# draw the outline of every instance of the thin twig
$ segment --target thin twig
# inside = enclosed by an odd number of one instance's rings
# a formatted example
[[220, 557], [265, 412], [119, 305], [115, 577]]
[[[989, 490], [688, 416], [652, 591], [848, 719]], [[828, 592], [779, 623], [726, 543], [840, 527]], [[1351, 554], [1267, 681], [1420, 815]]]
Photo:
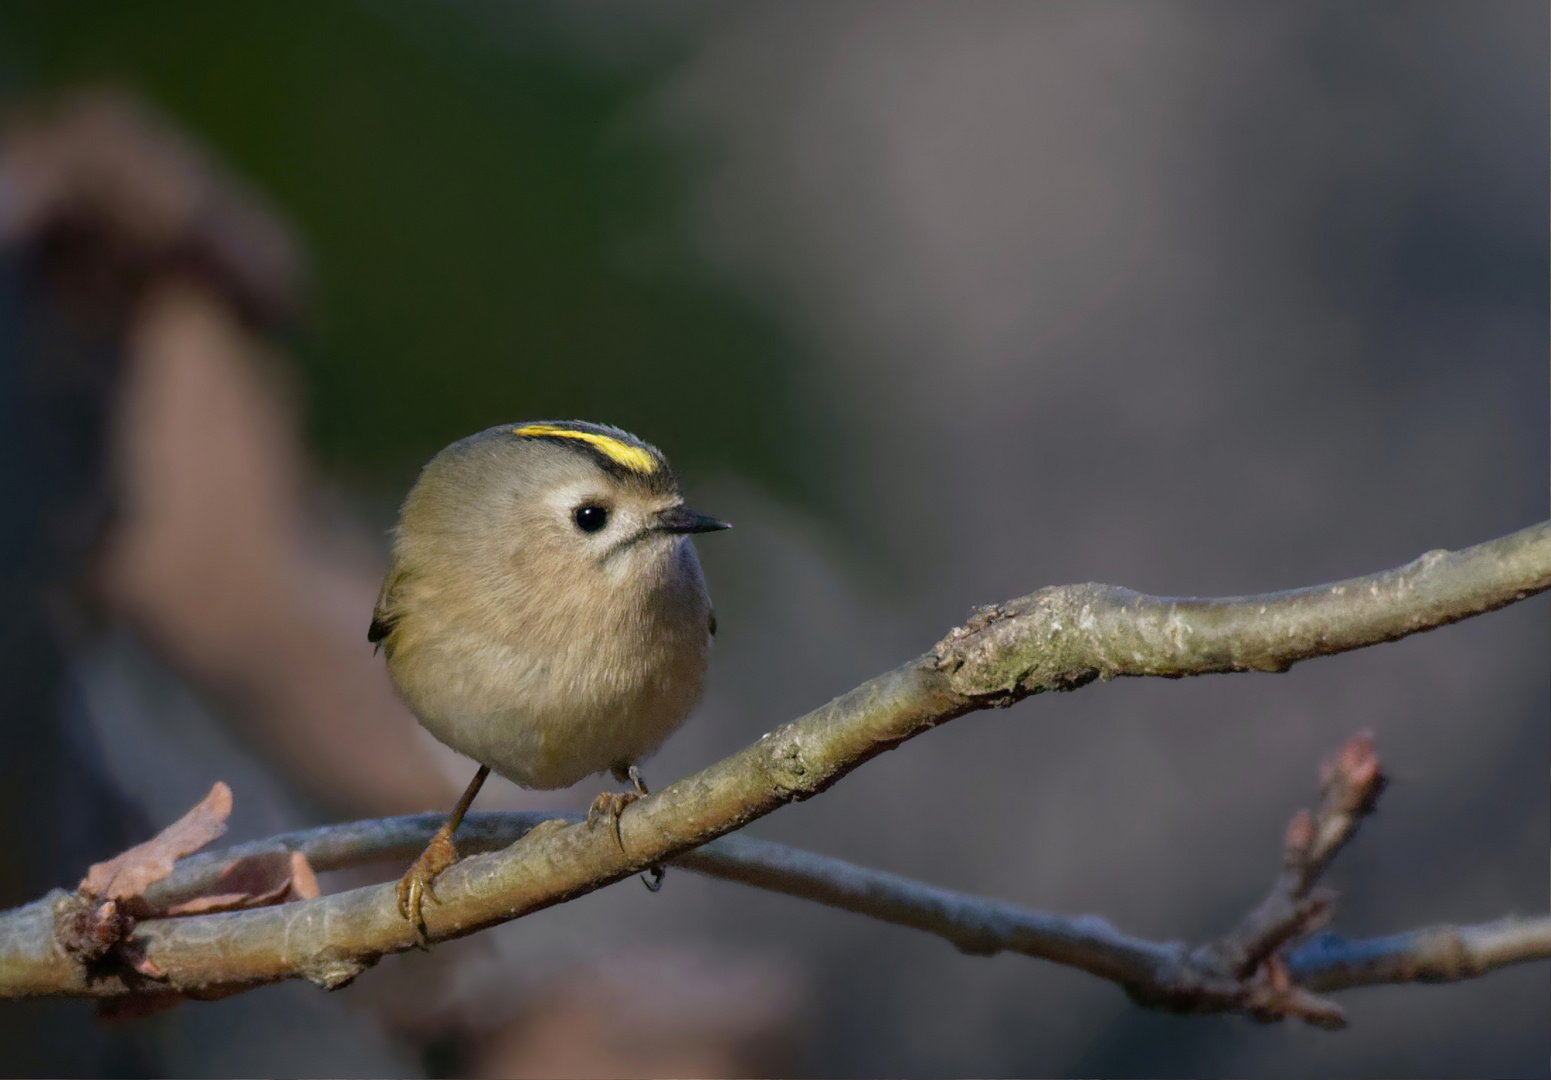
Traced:
[[1504, 966], [1551, 957], [1551, 915], [1528, 917], [1510, 916], [1488, 923], [1469, 926], [1436, 926], [1352, 943], [1333, 935], [1318, 935], [1287, 957], [1288, 970], [1294, 980], [1315, 992], [1332, 992], [1356, 986], [1410, 982], [1446, 982], [1472, 978]]
[[[864, 762], [925, 730], [976, 709], [1007, 704], [1041, 691], [1075, 688], [1100, 677], [1284, 670], [1298, 660], [1388, 641], [1488, 611], [1551, 587], [1551, 523], [1544, 523], [1457, 553], [1432, 552], [1399, 569], [1317, 588], [1222, 600], [1170, 600], [1099, 585], [1054, 587], [979, 613], [925, 656], [884, 674], [702, 772], [632, 804], [620, 817], [619, 836], [558, 820], [544, 823], [501, 851], [463, 859], [437, 879], [438, 903], [425, 910], [431, 940], [461, 936], [561, 902], [674, 859], [788, 803], [816, 795]], [[143, 922], [135, 928], [135, 946], [164, 977], [151, 984], [131, 971], [85, 967], [55, 947], [51, 921], [59, 893], [0, 917], [0, 996], [51, 994], [106, 996], [156, 989], [210, 997], [300, 974], [326, 986], [343, 985], [383, 955], [415, 946], [415, 932], [399, 914], [391, 884], [263, 909]], [[1142, 963], [1152, 946], [1133, 956], [1117, 934], [1116, 964]], [[1070, 920], [1072, 934], [1100, 937], [1097, 924]]]
[[1314, 886], [1340, 849], [1351, 839], [1362, 819], [1371, 813], [1386, 782], [1369, 735], [1363, 734], [1349, 741], [1321, 771], [1321, 804], [1314, 814], [1301, 809], [1290, 822], [1284, 840], [1284, 869], [1267, 897], [1231, 933], [1212, 945], [1214, 960], [1225, 973], [1244, 979], [1287, 941], [1306, 935], [1326, 919], [1335, 896]]

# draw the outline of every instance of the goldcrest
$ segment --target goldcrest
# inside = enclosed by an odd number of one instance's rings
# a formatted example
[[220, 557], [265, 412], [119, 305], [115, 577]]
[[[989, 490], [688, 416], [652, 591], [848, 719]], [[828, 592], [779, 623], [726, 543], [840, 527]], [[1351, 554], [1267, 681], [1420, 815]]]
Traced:
[[527, 788], [561, 789], [603, 769], [635, 782], [635, 793], [600, 797], [598, 805], [614, 815], [642, 786], [636, 767], [679, 728], [702, 696], [706, 656], [716, 624], [691, 535], [730, 527], [685, 507], [675, 476], [660, 450], [617, 428], [572, 421], [501, 425], [453, 443], [429, 461], [405, 500], [395, 535], [392, 566], [383, 584], [367, 637], [383, 649], [393, 685], [424, 727], [442, 742], [483, 766], [445, 827], [400, 885], [401, 908], [423, 934], [420, 899], [437, 873], [456, 858], [450, 835], [490, 769]]

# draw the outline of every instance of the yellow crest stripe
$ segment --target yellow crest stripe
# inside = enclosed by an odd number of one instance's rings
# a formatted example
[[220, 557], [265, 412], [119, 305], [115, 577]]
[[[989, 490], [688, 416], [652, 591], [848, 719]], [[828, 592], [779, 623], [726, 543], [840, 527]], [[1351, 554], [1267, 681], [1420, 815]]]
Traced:
[[658, 462], [649, 452], [607, 435], [544, 424], [531, 424], [513, 428], [512, 434], [519, 436], [571, 438], [581, 440], [591, 445], [620, 465], [633, 471], [645, 474], [653, 473], [658, 468]]

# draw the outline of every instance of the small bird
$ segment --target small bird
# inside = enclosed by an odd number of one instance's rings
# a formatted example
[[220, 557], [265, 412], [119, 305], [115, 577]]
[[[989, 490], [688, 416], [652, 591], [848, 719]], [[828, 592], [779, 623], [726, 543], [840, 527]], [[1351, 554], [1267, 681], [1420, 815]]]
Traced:
[[702, 695], [706, 656], [716, 623], [691, 536], [731, 526], [685, 507], [675, 476], [662, 452], [623, 430], [579, 421], [548, 421], [496, 426], [448, 445], [426, 465], [402, 505], [390, 570], [381, 588], [367, 638], [383, 650], [394, 686], [424, 727], [440, 741], [480, 763], [479, 770], [442, 827], [397, 886], [400, 910], [424, 940], [422, 904], [437, 874], [458, 859], [452, 836], [491, 769], [526, 788], [559, 789], [606, 769], [632, 789], [598, 796], [587, 820], [617, 819], [625, 805], [648, 792], [637, 767], [683, 723]]

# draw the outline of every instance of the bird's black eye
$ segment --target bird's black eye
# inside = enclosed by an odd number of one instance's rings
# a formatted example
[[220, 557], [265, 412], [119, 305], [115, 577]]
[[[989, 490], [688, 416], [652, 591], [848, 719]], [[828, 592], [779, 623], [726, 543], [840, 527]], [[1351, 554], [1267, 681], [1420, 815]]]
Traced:
[[573, 514], [573, 519], [578, 528], [587, 533], [595, 533], [601, 530], [606, 526], [608, 518], [608, 511], [602, 507], [588, 504], [577, 508]]

